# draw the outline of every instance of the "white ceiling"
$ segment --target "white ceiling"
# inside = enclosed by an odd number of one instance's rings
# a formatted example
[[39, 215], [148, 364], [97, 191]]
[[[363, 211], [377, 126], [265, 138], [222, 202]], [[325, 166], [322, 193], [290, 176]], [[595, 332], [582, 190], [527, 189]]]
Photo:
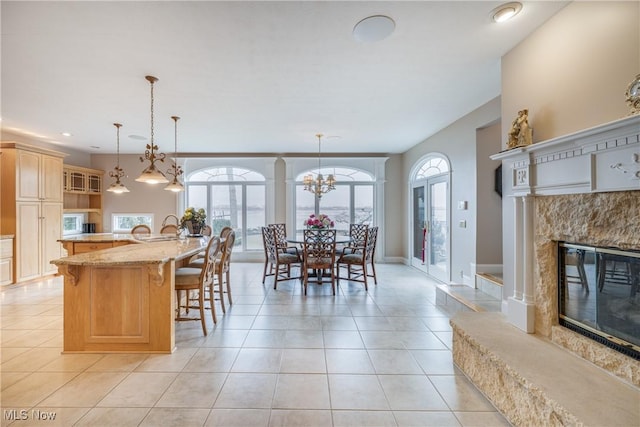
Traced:
[[[2, 1], [1, 101], [3, 130], [93, 153], [115, 153], [116, 137], [114, 122], [121, 122], [121, 152], [141, 153], [146, 142], [129, 138], [129, 134], [150, 137], [150, 86], [144, 75], [154, 75], [160, 79], [155, 85], [155, 141], [165, 153], [173, 151], [174, 133], [172, 115], [178, 115], [179, 152], [210, 152], [301, 153], [317, 151], [316, 133], [324, 132], [322, 151], [340, 153], [400, 153], [500, 94], [500, 57], [568, 3], [550, 0], [525, 2], [521, 13], [506, 24], [494, 24], [488, 13], [503, 2], [491, 1], [406, 2], [352, 1], [334, 2], [322, 1], [246, 2], [184, 1], [142, 2]], [[397, 27], [390, 37], [375, 43], [356, 42], [351, 34], [355, 24], [367, 16], [384, 14], [394, 19]], [[72, 132], [72, 137], [62, 137], [61, 132]]]

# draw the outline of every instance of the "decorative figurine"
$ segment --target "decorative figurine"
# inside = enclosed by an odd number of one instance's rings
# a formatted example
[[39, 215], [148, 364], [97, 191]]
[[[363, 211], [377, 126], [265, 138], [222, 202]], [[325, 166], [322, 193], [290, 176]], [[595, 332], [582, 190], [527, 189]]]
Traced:
[[640, 114], [640, 73], [635, 78], [629, 85], [625, 93], [626, 101], [631, 108], [629, 115]]
[[508, 134], [507, 148], [510, 149], [518, 147], [525, 146], [532, 144], [532, 129], [529, 125], [528, 120], [528, 109], [523, 109], [518, 112], [518, 116], [513, 120], [511, 129]]

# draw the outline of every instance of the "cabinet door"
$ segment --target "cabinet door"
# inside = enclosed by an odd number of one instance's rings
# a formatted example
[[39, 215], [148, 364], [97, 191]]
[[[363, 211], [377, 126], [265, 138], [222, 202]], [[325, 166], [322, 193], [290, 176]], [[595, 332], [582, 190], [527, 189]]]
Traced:
[[40, 259], [41, 255], [40, 242], [40, 229], [41, 225], [40, 212], [41, 202], [16, 202], [16, 212], [17, 216], [16, 221], [16, 281], [21, 281], [39, 277], [40, 275]]
[[68, 191], [73, 192], [85, 193], [87, 188], [86, 174], [83, 172], [71, 170], [68, 171], [69, 175], [69, 186]]
[[41, 196], [44, 201], [55, 202], [63, 202], [63, 162], [62, 158], [54, 157], [46, 155], [42, 155], [41, 182]]
[[41, 238], [42, 261], [41, 270], [41, 275], [57, 273], [57, 266], [50, 264], [50, 260], [61, 258], [61, 245], [58, 241], [62, 236], [62, 223], [63, 209], [61, 203], [42, 203], [41, 214], [42, 227]]
[[16, 200], [39, 200], [40, 196], [39, 190], [40, 180], [41, 156], [40, 154], [27, 151], [18, 150], [16, 160]]
[[89, 173], [87, 177], [88, 185], [87, 192], [96, 194], [101, 193], [101, 181], [102, 179], [100, 175], [94, 174]]

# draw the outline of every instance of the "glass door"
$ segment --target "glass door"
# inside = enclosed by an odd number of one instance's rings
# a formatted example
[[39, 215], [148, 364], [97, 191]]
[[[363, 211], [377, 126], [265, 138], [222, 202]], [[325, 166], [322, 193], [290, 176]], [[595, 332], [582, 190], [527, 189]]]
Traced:
[[429, 178], [424, 182], [414, 185], [412, 193], [413, 197], [413, 222], [412, 265], [426, 272], [435, 278], [445, 282], [449, 282], [449, 211], [448, 176], [442, 175]]

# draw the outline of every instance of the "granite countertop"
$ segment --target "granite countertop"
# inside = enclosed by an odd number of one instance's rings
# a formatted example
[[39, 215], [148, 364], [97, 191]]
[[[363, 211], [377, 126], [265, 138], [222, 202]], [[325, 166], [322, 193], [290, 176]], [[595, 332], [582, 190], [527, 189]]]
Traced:
[[[178, 239], [159, 241], [149, 241], [142, 244], [128, 245], [65, 257], [51, 261], [51, 264], [58, 265], [103, 266], [126, 265], [153, 264], [160, 264], [165, 263], [173, 259], [181, 259], [189, 257], [196, 254], [205, 249], [208, 242], [208, 238], [189, 238], [185, 239]], [[128, 235], [130, 239], [132, 235]]]
[[58, 240], [58, 241], [62, 243], [69, 242], [75, 242], [98, 243], [102, 242], [125, 241], [137, 241], [135, 237], [131, 234], [125, 233], [126, 234], [103, 233], [87, 233], [83, 234], [78, 234], [67, 236], [65, 236]]
[[6, 235], [0, 235], [0, 240], [6, 239], [10, 239], [14, 238], [14, 235], [13, 234], [10, 234]]

